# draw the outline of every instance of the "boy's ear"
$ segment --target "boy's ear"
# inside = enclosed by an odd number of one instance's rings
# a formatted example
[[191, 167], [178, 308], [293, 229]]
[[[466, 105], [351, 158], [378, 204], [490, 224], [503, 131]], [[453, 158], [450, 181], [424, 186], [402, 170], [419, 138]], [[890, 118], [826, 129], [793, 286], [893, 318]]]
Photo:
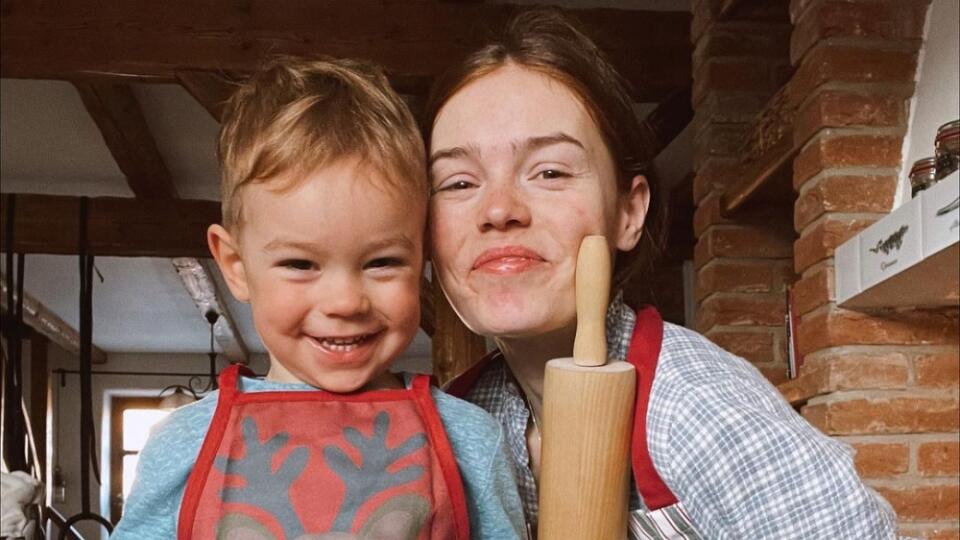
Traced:
[[632, 178], [630, 191], [620, 196], [619, 207], [618, 226], [616, 244], [618, 250], [626, 252], [632, 250], [640, 240], [650, 201], [650, 195], [649, 186], [644, 175], [638, 175]]
[[207, 233], [208, 247], [234, 297], [238, 300], [244, 302], [249, 301], [249, 290], [245, 273], [245, 269], [234, 239], [226, 229], [217, 223], [209, 227]]

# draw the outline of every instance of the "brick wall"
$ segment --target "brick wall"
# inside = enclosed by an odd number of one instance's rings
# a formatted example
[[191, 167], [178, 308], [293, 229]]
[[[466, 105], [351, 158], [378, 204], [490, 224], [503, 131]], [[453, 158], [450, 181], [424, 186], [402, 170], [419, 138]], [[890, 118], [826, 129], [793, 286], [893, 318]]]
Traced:
[[[957, 308], [931, 310], [896, 308], [863, 312], [843, 309], [834, 303], [834, 248], [891, 210], [902, 165], [901, 155], [928, 0], [794, 0], [789, 4], [788, 59], [793, 71], [782, 93], [793, 115], [792, 136], [798, 152], [792, 162], [793, 187], [796, 192], [788, 235], [778, 222], [747, 213], [721, 219], [717, 199], [737, 170], [738, 147], [723, 142], [736, 134], [776, 88], [764, 87], [762, 81], [774, 82], [783, 69], [779, 64], [778, 36], [764, 31], [768, 22], [716, 20], [717, 2], [694, 2], [695, 102], [698, 133], [695, 187], [699, 310], [699, 329], [729, 349], [758, 363], [775, 383], [781, 359], [778, 291], [795, 278], [796, 307], [801, 316], [798, 333], [800, 351], [805, 357], [804, 373], [820, 390], [800, 411], [815, 427], [854, 446], [859, 473], [897, 509], [902, 534], [935, 539], [960, 539], [960, 431], [958, 342], [960, 334]], [[711, 45], [731, 26], [773, 39], [767, 50]], [[767, 6], [786, 2], [745, 2]]]
[[719, 18], [719, 1], [702, 0], [694, 2], [691, 36], [694, 42], [693, 70], [694, 144], [694, 233], [698, 239], [693, 253], [696, 269], [697, 329], [720, 345], [754, 363], [773, 382], [785, 380], [784, 286], [793, 281], [792, 257], [794, 236], [789, 205], [766, 205], [738, 214], [735, 219], [725, 219], [720, 213], [720, 195], [740, 176], [744, 139], [750, 123], [790, 74], [789, 51], [790, 22], [786, 3], [762, 2], [737, 18]]

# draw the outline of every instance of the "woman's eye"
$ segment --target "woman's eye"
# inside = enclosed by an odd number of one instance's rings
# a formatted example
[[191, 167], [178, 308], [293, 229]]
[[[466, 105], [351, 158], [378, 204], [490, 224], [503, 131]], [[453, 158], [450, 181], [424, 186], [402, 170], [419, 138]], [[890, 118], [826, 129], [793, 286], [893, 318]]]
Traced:
[[279, 266], [290, 269], [300, 271], [305, 271], [312, 270], [314, 267], [313, 263], [308, 260], [300, 259], [291, 259], [287, 260], [284, 260], [279, 263]]
[[366, 264], [366, 268], [385, 268], [402, 266], [404, 263], [403, 259], [393, 257], [383, 257], [372, 260]]
[[546, 169], [538, 172], [535, 176], [540, 178], [547, 179], [554, 179], [567, 177], [571, 176], [569, 174], [563, 171], [556, 169]]
[[467, 180], [460, 179], [445, 183], [438, 187], [433, 189], [433, 193], [441, 192], [446, 191], [456, 191], [468, 189], [474, 186], [474, 184]]

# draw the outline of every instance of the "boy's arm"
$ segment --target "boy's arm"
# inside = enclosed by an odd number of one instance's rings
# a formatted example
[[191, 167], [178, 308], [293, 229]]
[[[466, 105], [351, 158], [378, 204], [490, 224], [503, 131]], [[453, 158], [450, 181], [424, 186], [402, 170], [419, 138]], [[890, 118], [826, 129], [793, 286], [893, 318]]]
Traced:
[[677, 394], [678, 401], [673, 408], [665, 444], [651, 443], [657, 446], [655, 464], [706, 537], [769, 539], [803, 538], [895, 538], [896, 518], [890, 506], [862, 482], [855, 469], [849, 447], [818, 432], [791, 408], [759, 373], [753, 370], [747, 377], [719, 377]]
[[176, 411], [154, 428], [140, 455], [135, 478], [130, 494], [123, 506], [123, 516], [111, 536], [111, 540], [168, 540], [176, 537], [176, 530], [181, 501], [186, 483], [201, 445], [212, 414], [212, 408], [201, 402]]
[[526, 525], [521, 503], [517, 489], [511, 464], [508, 457], [501, 428], [498, 424], [496, 443], [486, 476], [486, 481], [481, 492], [472, 500], [467, 500], [471, 516], [471, 539], [497, 539], [526, 538]]
[[521, 539], [526, 537], [524, 515], [514, 479], [512, 465], [507, 456], [504, 439], [500, 425], [481, 408], [434, 389], [433, 396], [455, 455], [463, 483], [470, 520], [470, 537], [474, 540], [500, 540]]

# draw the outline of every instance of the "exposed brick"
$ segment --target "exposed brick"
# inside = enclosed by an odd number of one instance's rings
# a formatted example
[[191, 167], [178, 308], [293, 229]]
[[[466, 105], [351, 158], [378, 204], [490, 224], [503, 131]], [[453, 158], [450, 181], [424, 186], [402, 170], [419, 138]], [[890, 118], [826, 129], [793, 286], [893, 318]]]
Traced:
[[829, 216], [813, 228], [800, 236], [794, 244], [794, 263], [795, 271], [799, 274], [817, 262], [833, 256], [835, 248], [874, 222], [876, 220], [835, 218]]
[[920, 311], [887, 312], [870, 314], [838, 308], [832, 308], [801, 319], [797, 335], [800, 353], [805, 355], [821, 349], [846, 345], [955, 345], [959, 331], [957, 311]]
[[766, 104], [769, 97], [766, 92], [755, 92], [721, 93], [714, 92], [708, 95], [697, 105], [692, 122], [694, 136], [698, 135], [711, 124], [748, 124]]
[[803, 367], [805, 373], [822, 372], [821, 387], [817, 394], [822, 394], [839, 391], [851, 390], [903, 389], [907, 387], [909, 378], [909, 361], [905, 354], [891, 351], [886, 353], [874, 352], [868, 353], [843, 351], [817, 355], [807, 358]]
[[946, 520], [955, 521], [960, 513], [960, 486], [954, 484], [950, 485], [922, 486], [900, 489], [881, 487], [874, 488], [893, 506], [899, 520], [908, 522], [915, 521], [931, 521]]
[[723, 293], [711, 296], [700, 304], [697, 311], [697, 327], [701, 332], [706, 331], [716, 325], [731, 326], [783, 326], [785, 309], [784, 300], [781, 295], [735, 294]]
[[826, 212], [861, 213], [886, 213], [891, 210], [897, 187], [897, 177], [892, 175], [839, 175], [821, 177], [814, 185], [798, 196], [795, 203], [794, 222], [795, 229], [799, 231]]
[[835, 299], [834, 286], [834, 267], [824, 267], [812, 274], [801, 278], [793, 284], [794, 305], [797, 316], [805, 314]]
[[922, 38], [926, 11], [924, 3], [911, 1], [884, 1], [856, 2], [831, 0], [813, 2], [810, 7], [796, 23], [792, 35], [790, 51], [791, 61], [796, 64], [815, 43], [833, 37], [875, 38], [883, 41], [900, 40], [918, 41]]
[[909, 464], [909, 445], [901, 443], [865, 443], [851, 445], [855, 451], [854, 462], [858, 472], [863, 478], [883, 478], [907, 472]]
[[777, 230], [788, 231], [790, 227], [786, 222], [789, 218], [781, 206], [773, 204], [755, 205], [737, 211], [733, 219], [724, 218], [721, 213], [721, 200], [719, 194], [714, 193], [701, 200], [694, 214], [693, 221], [694, 234], [698, 237], [702, 236], [708, 227], [714, 225], [733, 224], [769, 227], [772, 223]]
[[740, 167], [735, 159], [714, 157], [705, 161], [696, 172], [693, 183], [693, 188], [694, 202], [696, 203], [700, 201], [713, 190], [723, 190], [734, 182], [739, 176]]
[[914, 358], [915, 384], [922, 387], [941, 388], [956, 388], [960, 383], [960, 352], [956, 350], [940, 353], [920, 355]]
[[695, 248], [694, 259], [695, 264], [698, 268], [711, 259], [719, 257], [738, 258], [752, 258], [785, 259], [790, 258], [793, 252], [792, 245], [792, 231], [785, 231], [778, 227], [746, 226], [720, 226], [711, 228], [701, 236]]
[[906, 125], [907, 109], [907, 99], [901, 95], [885, 93], [856, 93], [852, 91], [834, 90], [821, 91], [799, 111], [794, 122], [794, 143], [799, 145], [805, 143], [820, 130], [826, 128], [861, 127], [900, 127]]
[[815, 137], [799, 154], [794, 161], [794, 189], [798, 191], [806, 181], [823, 170], [834, 168], [857, 167], [874, 167], [895, 168], [900, 166], [902, 137], [894, 135], [880, 135], [837, 133], [828, 130]]
[[765, 59], [787, 59], [789, 53], [791, 29], [789, 25], [758, 24], [747, 22], [719, 23], [698, 42], [693, 54], [694, 67], [710, 58], [725, 57], [755, 57], [759, 60]]
[[744, 124], [711, 124], [695, 138], [694, 145], [693, 166], [696, 171], [711, 157], [736, 156], [743, 142]]
[[692, 101], [695, 107], [711, 92], [761, 92], [765, 90], [770, 91], [769, 84], [769, 70], [766, 64], [750, 58], [721, 58], [711, 58], [702, 63], [699, 70], [695, 71], [692, 92]]
[[903, 85], [908, 89], [913, 83], [917, 62], [917, 52], [912, 50], [892, 49], [884, 49], [868, 46], [859, 46], [828, 42], [820, 42], [808, 52], [797, 69], [790, 86], [791, 97], [799, 104], [825, 82], [838, 83], [891, 83]]
[[753, 363], [768, 363], [774, 361], [774, 334], [770, 331], [742, 331], [724, 330], [722, 331], [710, 331], [705, 335], [713, 342], [724, 349]]
[[752, 261], [731, 261], [721, 259], [713, 261], [699, 270], [697, 278], [697, 301], [701, 300], [704, 296], [717, 292], [768, 292], [782, 290], [783, 285], [792, 275], [792, 269], [787, 263], [774, 260]]
[[956, 441], [924, 442], [918, 447], [917, 462], [917, 467], [922, 476], [957, 476], [960, 472], [960, 442]]
[[829, 435], [897, 434], [954, 431], [960, 429], [960, 409], [955, 398], [900, 397], [867, 399], [860, 398], [810, 405], [804, 408], [803, 415], [817, 428]]
[[903, 527], [899, 528], [898, 533], [899, 537], [916, 538], [920, 538], [928, 540], [960, 540], [960, 527], [948, 525], [943, 527], [931, 528], [925, 528], [921, 529], [910, 527]]
[[786, 364], [781, 364], [770, 367], [763, 367], [757, 366], [762, 375], [773, 385], [778, 385], [787, 381], [788, 379], [786, 371]]

